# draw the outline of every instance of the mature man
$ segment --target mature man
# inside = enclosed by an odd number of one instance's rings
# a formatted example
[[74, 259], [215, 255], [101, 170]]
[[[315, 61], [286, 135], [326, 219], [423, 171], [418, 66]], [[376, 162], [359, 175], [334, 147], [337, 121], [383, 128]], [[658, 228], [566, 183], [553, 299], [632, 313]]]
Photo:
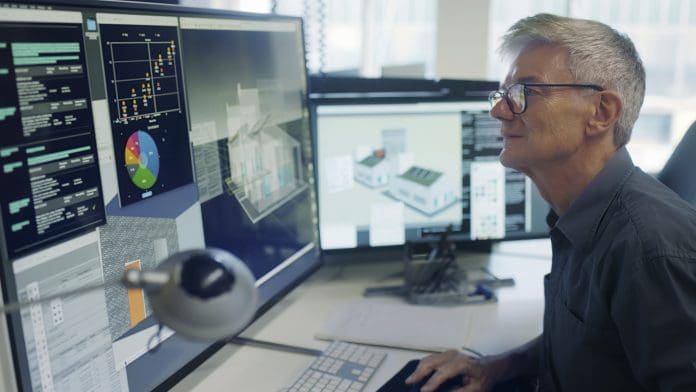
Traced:
[[670, 190], [634, 166], [625, 147], [643, 101], [646, 74], [635, 48], [629, 38], [598, 22], [541, 14], [517, 21], [505, 35], [500, 51], [514, 59], [500, 91], [491, 94], [492, 116], [501, 120], [504, 146], [499, 159], [505, 166], [515, 168], [530, 176], [552, 208], [548, 220], [553, 253], [551, 272], [545, 276], [544, 334], [521, 347], [504, 354], [475, 359], [456, 351], [426, 357], [406, 382], [414, 383], [434, 372], [421, 391], [431, 391], [449, 377], [464, 377], [464, 391], [487, 391], [495, 384], [521, 375], [538, 375], [540, 391], [638, 391], [643, 390], [696, 391], [696, 211]]

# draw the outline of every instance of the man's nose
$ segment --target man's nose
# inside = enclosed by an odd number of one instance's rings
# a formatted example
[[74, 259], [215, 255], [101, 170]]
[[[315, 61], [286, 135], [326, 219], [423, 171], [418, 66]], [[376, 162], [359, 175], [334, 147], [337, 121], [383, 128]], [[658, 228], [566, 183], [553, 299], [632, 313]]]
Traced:
[[491, 109], [489, 113], [490, 113], [491, 117], [501, 120], [512, 120], [514, 117], [514, 115], [510, 109], [507, 102], [504, 97], [498, 101]]

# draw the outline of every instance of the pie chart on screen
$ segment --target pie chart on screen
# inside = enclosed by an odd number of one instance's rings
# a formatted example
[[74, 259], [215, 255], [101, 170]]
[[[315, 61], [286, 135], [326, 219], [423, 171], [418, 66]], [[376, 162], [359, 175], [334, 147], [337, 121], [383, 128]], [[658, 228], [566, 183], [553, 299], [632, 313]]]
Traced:
[[129, 137], [126, 144], [125, 153], [125, 161], [129, 176], [134, 185], [141, 189], [146, 190], [151, 188], [155, 185], [159, 171], [159, 155], [156, 143], [152, 137], [146, 132], [138, 130]]

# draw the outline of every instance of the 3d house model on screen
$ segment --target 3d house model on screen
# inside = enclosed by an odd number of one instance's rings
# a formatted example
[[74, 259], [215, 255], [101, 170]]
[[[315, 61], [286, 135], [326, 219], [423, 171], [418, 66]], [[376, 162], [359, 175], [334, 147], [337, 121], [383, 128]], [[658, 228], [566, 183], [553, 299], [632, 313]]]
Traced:
[[[286, 108], [280, 84], [266, 81], [264, 89], [237, 89], [240, 104], [236, 106], [227, 105], [228, 128], [232, 136], [228, 140], [228, 145], [230, 168], [230, 177], [225, 179], [228, 192], [237, 199], [252, 222], [256, 222], [280, 206], [306, 188], [301, 167], [301, 158], [300, 143], [276, 124], [287, 118], [292, 118], [295, 110], [300, 111], [299, 103], [291, 102]], [[237, 117], [238, 121], [229, 121]]]
[[367, 156], [363, 156], [364, 151], [371, 151], [364, 146], [357, 148], [354, 154], [357, 158], [354, 167], [355, 180], [360, 183], [372, 189], [383, 192], [385, 196], [404, 203], [416, 211], [427, 216], [433, 215], [459, 201], [458, 191], [460, 187], [455, 178], [442, 171], [433, 170], [425, 167], [413, 164], [414, 158], [413, 152], [408, 152], [406, 138], [407, 130], [402, 128], [382, 130], [382, 148], [373, 150]]
[[418, 209], [427, 215], [432, 215], [448, 207], [459, 200], [457, 193], [458, 188], [455, 182], [444, 173], [416, 166], [411, 166], [407, 171], [393, 178], [389, 195], [404, 202], [408, 205]]

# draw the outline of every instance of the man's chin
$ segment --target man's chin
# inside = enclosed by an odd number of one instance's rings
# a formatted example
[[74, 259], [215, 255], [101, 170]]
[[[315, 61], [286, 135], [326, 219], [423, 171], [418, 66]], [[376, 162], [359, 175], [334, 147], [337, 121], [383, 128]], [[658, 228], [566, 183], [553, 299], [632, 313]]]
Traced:
[[515, 157], [504, 149], [499, 155], [499, 159], [501, 163], [504, 167], [520, 170], [521, 165], [521, 161], [520, 159]]

